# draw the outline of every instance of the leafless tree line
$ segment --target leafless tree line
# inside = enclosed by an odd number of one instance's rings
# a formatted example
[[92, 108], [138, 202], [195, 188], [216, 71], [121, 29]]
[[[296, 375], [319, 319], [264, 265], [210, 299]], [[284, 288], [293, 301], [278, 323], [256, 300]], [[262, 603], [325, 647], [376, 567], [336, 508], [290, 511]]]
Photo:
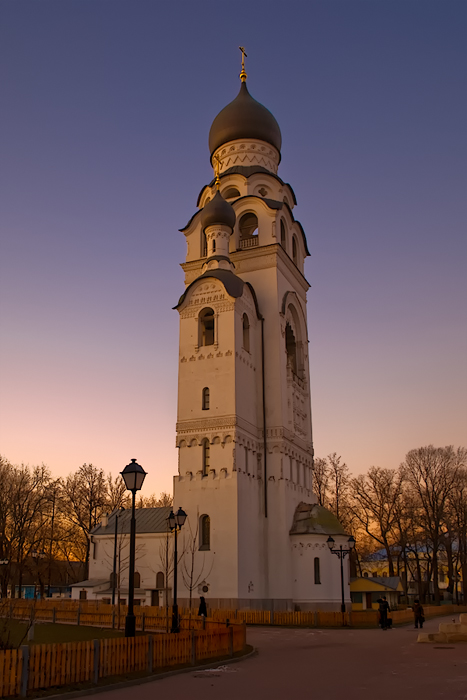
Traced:
[[[47, 466], [12, 465], [7, 459], [0, 457], [0, 592], [5, 597], [9, 585], [14, 596], [16, 585], [20, 595], [25, 573], [30, 572], [38, 580], [42, 595], [51, 582], [52, 561], [85, 562], [87, 576], [90, 551], [90, 533], [104, 515], [122, 507], [129, 507], [130, 499], [120, 476], [115, 477], [90, 464], [85, 464], [64, 478], [54, 479]], [[172, 505], [172, 497], [165, 492], [158, 497], [154, 495], [137, 498], [137, 507], [154, 507]]]
[[420, 598], [426, 601], [431, 587], [435, 603], [440, 603], [439, 574], [441, 561], [447, 568], [448, 592], [452, 594], [461, 575], [465, 586], [467, 581], [467, 448], [435, 447], [431, 445], [409, 451], [403, 463], [396, 470], [372, 466], [367, 473], [352, 478], [346, 464], [334, 453], [325, 458], [315, 458], [314, 487], [320, 504], [332, 510], [344, 526], [357, 540], [357, 565], [375, 550], [385, 550], [389, 576], [401, 575], [405, 587], [408, 577], [416, 582]]

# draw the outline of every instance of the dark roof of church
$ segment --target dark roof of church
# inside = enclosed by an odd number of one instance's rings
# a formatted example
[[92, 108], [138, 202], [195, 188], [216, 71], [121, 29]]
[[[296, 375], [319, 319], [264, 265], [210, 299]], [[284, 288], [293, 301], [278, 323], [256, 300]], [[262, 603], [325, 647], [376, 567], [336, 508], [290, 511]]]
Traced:
[[209, 135], [209, 148], [212, 155], [217, 148], [230, 141], [249, 138], [261, 140], [271, 144], [280, 152], [282, 140], [279, 126], [275, 118], [269, 110], [251, 96], [246, 86], [246, 82], [242, 82], [237, 97], [225, 107], [221, 111], [213, 121]]
[[237, 298], [242, 296], [245, 283], [236, 275], [232, 271], [223, 269], [214, 269], [216, 270], [211, 270], [204, 273], [193, 281], [186, 289], [184, 293], [183, 293], [174, 309], [177, 309], [183, 302], [188, 292], [194, 284], [204, 279], [211, 278], [215, 278], [222, 282], [228, 294], [233, 297]]
[[302, 502], [297, 507], [294, 514], [294, 518], [290, 534], [317, 534], [330, 536], [331, 535], [345, 535], [347, 534], [336, 516], [329, 510], [317, 504], [307, 504]]
[[227, 226], [232, 230], [235, 224], [236, 216], [231, 204], [224, 199], [218, 190], [212, 200], [202, 209], [201, 220], [201, 224], [203, 231], [209, 226], [216, 224], [219, 224]]
[[[173, 507], [168, 507], [146, 508], [139, 508], [135, 509], [136, 529], [136, 533], [144, 533], [167, 532], [167, 519]], [[130, 534], [131, 509], [130, 510], [116, 511], [110, 515], [106, 527], [100, 523], [90, 532], [94, 535], [105, 535], [114, 534], [115, 530], [115, 518], [118, 513], [118, 533], [125, 534]]]

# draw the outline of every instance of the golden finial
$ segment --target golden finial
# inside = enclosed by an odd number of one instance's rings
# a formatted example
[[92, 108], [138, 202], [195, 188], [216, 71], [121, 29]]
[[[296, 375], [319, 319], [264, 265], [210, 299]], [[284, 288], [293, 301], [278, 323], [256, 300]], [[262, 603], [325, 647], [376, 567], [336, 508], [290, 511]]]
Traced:
[[239, 76], [241, 80], [241, 82], [246, 82], [247, 78], [247, 74], [245, 70], [245, 57], [247, 57], [247, 55], [244, 47], [240, 46], [239, 49], [241, 50], [242, 54], [242, 68], [241, 72]]
[[220, 179], [219, 174], [221, 162], [219, 156], [216, 154], [214, 157], [215, 163], [214, 167], [215, 173], [215, 181], [216, 187], [219, 192], [220, 188]]

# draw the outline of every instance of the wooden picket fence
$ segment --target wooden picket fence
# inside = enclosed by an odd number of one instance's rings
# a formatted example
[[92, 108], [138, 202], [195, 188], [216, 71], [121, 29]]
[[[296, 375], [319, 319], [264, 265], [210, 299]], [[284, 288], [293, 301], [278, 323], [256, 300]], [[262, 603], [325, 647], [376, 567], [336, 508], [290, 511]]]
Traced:
[[0, 697], [25, 696], [32, 692], [44, 689], [89, 682], [96, 684], [103, 678], [139, 672], [151, 673], [155, 670], [190, 664], [194, 665], [199, 661], [233, 655], [244, 650], [246, 646], [246, 625], [235, 624], [228, 627], [219, 625], [209, 630], [130, 638], [106, 639], [72, 643], [33, 645], [12, 651], [0, 651]]
[[[255, 610], [213, 609], [206, 620], [198, 617], [195, 610], [179, 607], [181, 631], [214, 629], [220, 623], [245, 623], [249, 625], [298, 626], [311, 627], [376, 627], [378, 623], [378, 612], [374, 610], [346, 612], [314, 611], [314, 612]], [[35, 621], [86, 625], [105, 628], [124, 629], [127, 606], [114, 606], [92, 602], [66, 601], [63, 606], [61, 601], [35, 601], [15, 600], [10, 602], [9, 614], [13, 619], [28, 620], [33, 616]], [[164, 607], [144, 606], [135, 608], [136, 630], [145, 632], [166, 631], [171, 626], [171, 616]], [[425, 618], [467, 612], [467, 606], [444, 605], [442, 606], [424, 606]], [[394, 624], [402, 624], [411, 622], [413, 618], [412, 610], [398, 610], [390, 613]]]

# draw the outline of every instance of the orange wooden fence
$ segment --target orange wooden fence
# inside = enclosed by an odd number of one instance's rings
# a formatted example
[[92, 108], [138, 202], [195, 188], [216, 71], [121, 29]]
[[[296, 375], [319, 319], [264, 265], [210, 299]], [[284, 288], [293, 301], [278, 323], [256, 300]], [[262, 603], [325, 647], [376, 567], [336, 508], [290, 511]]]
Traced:
[[140, 636], [133, 638], [116, 638], [73, 643], [24, 646], [19, 650], [9, 651], [0, 651], [0, 697], [24, 696], [33, 691], [83, 682], [97, 683], [102, 678], [138, 672], [152, 672], [157, 669], [195, 663], [200, 660], [233, 655], [245, 649], [246, 643], [246, 626], [238, 624], [227, 627], [216, 625], [216, 629], [150, 636]]
[[[344, 613], [323, 611], [305, 612], [296, 612], [220, 609], [210, 611], [208, 620], [203, 620], [197, 616], [196, 611], [179, 607], [181, 630], [207, 630], [219, 623], [233, 622], [251, 625], [271, 625], [321, 627], [339, 627], [343, 626], [362, 627], [375, 627], [378, 623], [378, 612], [374, 610], [349, 612]], [[14, 619], [29, 620], [32, 614], [36, 621], [75, 624], [120, 629], [124, 629], [127, 607], [85, 602], [80, 605], [78, 601], [36, 601], [14, 600], [8, 602], [10, 609], [9, 613]], [[167, 617], [165, 607], [144, 606], [135, 609], [137, 630], [150, 632], [165, 631], [170, 628], [171, 616]], [[442, 606], [424, 606], [425, 618], [467, 612], [467, 606], [444, 605]], [[395, 625], [412, 622], [412, 610], [398, 610], [390, 613]]]

